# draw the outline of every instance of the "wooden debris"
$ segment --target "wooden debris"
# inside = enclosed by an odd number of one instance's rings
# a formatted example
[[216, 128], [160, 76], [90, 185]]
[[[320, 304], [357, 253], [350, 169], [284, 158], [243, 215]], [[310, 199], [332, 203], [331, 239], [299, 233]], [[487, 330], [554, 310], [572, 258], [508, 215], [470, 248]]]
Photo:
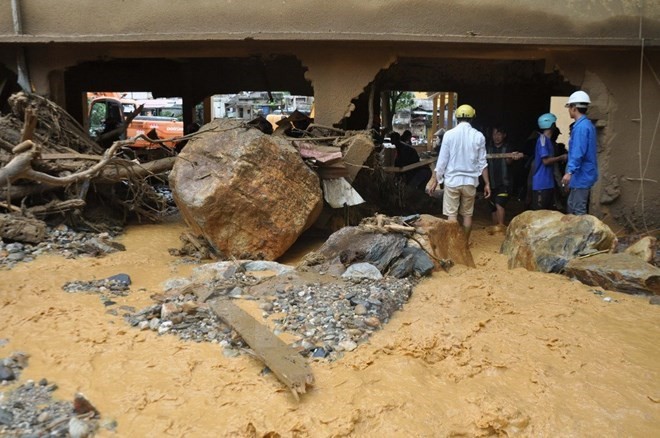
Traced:
[[9, 240], [27, 243], [38, 243], [43, 241], [45, 237], [46, 225], [43, 221], [22, 216], [7, 214], [0, 214], [0, 238]]
[[326, 163], [342, 159], [342, 153], [340, 148], [329, 146], [317, 145], [307, 142], [299, 142], [297, 145], [301, 156], [304, 158], [312, 158], [321, 163]]
[[211, 310], [227, 324], [233, 328], [253, 350], [257, 357], [261, 359], [275, 375], [282, 382], [288, 387], [295, 398], [299, 401], [299, 395], [306, 392], [307, 385], [312, 385], [314, 380], [312, 373], [305, 360], [300, 354], [276, 336], [267, 328], [231, 301], [224, 299], [214, 299], [209, 302]]

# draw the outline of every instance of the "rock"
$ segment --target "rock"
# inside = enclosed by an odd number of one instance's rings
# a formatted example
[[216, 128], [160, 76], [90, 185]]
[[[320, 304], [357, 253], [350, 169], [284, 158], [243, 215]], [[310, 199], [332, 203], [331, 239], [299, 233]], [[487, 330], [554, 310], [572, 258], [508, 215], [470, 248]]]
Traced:
[[302, 232], [314, 223], [322, 209], [323, 200], [318, 177], [303, 161], [298, 152], [284, 137], [266, 135], [256, 129], [246, 129], [244, 124], [236, 120], [217, 119], [203, 127], [195, 138], [191, 139], [182, 151], [171, 172], [169, 179], [175, 201], [183, 217], [193, 231], [205, 237], [215, 250], [225, 255], [240, 258], [273, 260], [280, 256], [295, 242]]
[[538, 211], [527, 211], [515, 217], [508, 226], [506, 236], [501, 248], [501, 252], [508, 256], [508, 268], [523, 267], [531, 271], [552, 272], [559, 273], [569, 261], [582, 255], [603, 250], [611, 250], [616, 244], [616, 237], [609, 227], [593, 216], [589, 215], [578, 216], [572, 215], [567, 215], [554, 211], [542, 210]]
[[373, 316], [375, 317], [369, 317], [364, 319], [365, 324], [370, 327], [375, 328], [379, 327], [381, 325], [381, 321], [377, 317]]
[[402, 235], [395, 233], [383, 234], [357, 227], [345, 227], [331, 235], [317, 252], [323, 258], [328, 261], [315, 266], [316, 270], [331, 271], [331, 265], [349, 265], [356, 261], [369, 263], [376, 267], [380, 272], [384, 272], [394, 259], [400, 256], [406, 244], [406, 238]]
[[73, 408], [74, 412], [78, 415], [82, 415], [92, 411], [96, 415], [100, 414], [97, 410], [82, 393], [76, 393], [74, 397], [73, 404]]
[[650, 236], [646, 236], [636, 242], [625, 250], [625, 253], [630, 254], [639, 258], [645, 262], [649, 263], [653, 263], [654, 261], [657, 248], [657, 238]]
[[649, 304], [656, 305], [660, 305], [660, 296], [654, 296], [650, 298], [649, 303]]
[[242, 297], [243, 289], [239, 287], [234, 287], [229, 291], [228, 296], [234, 298], [240, 298]]
[[357, 315], [363, 315], [367, 314], [368, 311], [365, 305], [361, 304], [357, 304], [354, 309], [354, 313]]
[[412, 254], [413, 258], [413, 268], [414, 272], [420, 276], [426, 276], [431, 275], [435, 267], [434, 262], [426, 251], [418, 247], [413, 246], [409, 246], [403, 249], [402, 256], [405, 257]]
[[13, 370], [10, 367], [0, 364], [0, 381], [10, 381], [15, 379], [15, 374]]
[[359, 263], [352, 265], [342, 274], [342, 278], [346, 278], [361, 279], [363, 278], [375, 280], [382, 278], [382, 275], [377, 267], [369, 263]]
[[158, 331], [159, 335], [161, 335], [167, 333], [173, 326], [173, 322], [171, 321], [165, 321], [158, 327]]
[[601, 254], [582, 259], [573, 259], [567, 263], [564, 270], [566, 275], [577, 279], [586, 285], [600, 286], [605, 289], [629, 293], [648, 293], [660, 295], [660, 268], [653, 266], [630, 254], [622, 253], [618, 254]]
[[48, 411], [43, 411], [45, 412], [40, 413], [38, 417], [37, 418], [37, 422], [39, 423], [43, 423], [47, 422], [52, 418], [52, 414]]
[[312, 357], [317, 358], [324, 358], [326, 357], [328, 353], [327, 352], [324, 348], [318, 347], [320, 348], [316, 348], [313, 352]]
[[169, 292], [169, 291], [182, 289], [193, 283], [189, 279], [185, 278], [176, 278], [165, 281], [162, 287], [164, 292]]
[[396, 278], [405, 278], [413, 273], [414, 263], [414, 258], [412, 254], [407, 255], [407, 256], [396, 259], [392, 264], [387, 274]]
[[476, 266], [468, 245], [468, 241], [462, 228], [458, 223], [452, 222], [426, 214], [421, 214], [420, 219], [415, 222], [415, 227], [422, 236], [420, 241], [425, 249], [439, 259], [448, 259], [456, 264], [460, 264], [472, 267]]
[[90, 436], [92, 432], [92, 428], [89, 423], [76, 417], [72, 417], [69, 421], [68, 430], [71, 438], [86, 438]]
[[187, 301], [183, 303], [181, 307], [183, 312], [188, 315], [193, 315], [197, 312], [199, 305], [194, 301]]
[[246, 261], [242, 266], [245, 271], [272, 271], [276, 273], [276, 275], [283, 275], [291, 273], [295, 270], [292, 266], [284, 265], [276, 262], [270, 261]]
[[4, 408], [0, 407], [0, 425], [10, 425], [14, 422], [13, 421], [14, 418], [12, 413]]
[[140, 321], [138, 324], [138, 328], [141, 330], [146, 330], [150, 328], [150, 322], [145, 320], [144, 321]]
[[205, 282], [217, 279], [228, 279], [234, 276], [241, 268], [242, 264], [246, 260], [240, 260], [236, 261], [223, 261], [214, 263], [210, 263], [194, 268], [192, 272], [191, 279], [191, 283], [198, 283]]
[[180, 306], [176, 303], [172, 302], [167, 302], [162, 304], [161, 308], [161, 312], [160, 316], [161, 320], [170, 320], [172, 315], [179, 313], [181, 310]]
[[130, 276], [126, 274], [120, 273], [107, 278], [109, 282], [121, 283], [125, 286], [129, 286], [132, 284]]
[[357, 348], [357, 344], [353, 341], [349, 340], [344, 340], [339, 343], [338, 346], [341, 350], [350, 352], [351, 351], [355, 350]]
[[259, 304], [260, 309], [261, 309], [267, 312], [269, 312], [273, 310], [273, 304], [269, 302], [263, 302]]
[[149, 321], [149, 328], [154, 331], [158, 330], [160, 325], [160, 319], [158, 318], [154, 318], [150, 320]]

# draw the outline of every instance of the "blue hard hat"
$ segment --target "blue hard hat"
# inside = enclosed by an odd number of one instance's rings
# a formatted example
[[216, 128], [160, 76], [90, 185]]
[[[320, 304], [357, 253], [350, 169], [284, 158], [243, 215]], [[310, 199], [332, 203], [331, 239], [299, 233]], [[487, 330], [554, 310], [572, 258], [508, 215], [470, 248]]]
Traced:
[[541, 129], [547, 129], [551, 128], [553, 124], [557, 121], [557, 117], [553, 114], [551, 113], [547, 113], [542, 115], [538, 118], [538, 127]]

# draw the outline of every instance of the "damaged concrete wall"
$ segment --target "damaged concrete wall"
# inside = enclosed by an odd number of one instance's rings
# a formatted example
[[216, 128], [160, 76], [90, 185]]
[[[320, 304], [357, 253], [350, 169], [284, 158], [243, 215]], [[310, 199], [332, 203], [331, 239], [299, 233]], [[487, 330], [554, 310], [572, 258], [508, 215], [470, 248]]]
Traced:
[[634, 227], [641, 231], [660, 227], [660, 138], [660, 52], [645, 52], [643, 60], [640, 49], [633, 51], [612, 51], [604, 53], [577, 52], [570, 54], [562, 54], [554, 58], [562, 72], [571, 82], [589, 92], [593, 102], [587, 116], [595, 120], [598, 130], [599, 162], [600, 178], [592, 193], [591, 210], [600, 217], [608, 218], [628, 227]]
[[660, 18], [660, 4], [652, 1], [562, 0], [551, 2], [528, 2], [504, 0], [417, 0], [381, 1], [347, 0], [332, 2], [317, 0], [294, 0], [267, 4], [256, 0], [224, 1], [200, 0], [189, 2], [167, 2], [166, 8], [161, 0], [142, 0], [136, 3], [119, 0], [90, 1], [84, 0], [20, 0], [25, 38], [14, 39], [11, 2], [6, 0], [0, 3], [0, 41], [53, 42], [74, 40], [78, 42], [115, 41], [256, 40], [299, 40], [477, 42], [530, 44], [549, 43], [591, 45], [616, 44], [635, 45], [639, 34], [640, 14], [645, 17], [646, 37], [657, 39], [660, 35], [660, 29], [652, 27]]

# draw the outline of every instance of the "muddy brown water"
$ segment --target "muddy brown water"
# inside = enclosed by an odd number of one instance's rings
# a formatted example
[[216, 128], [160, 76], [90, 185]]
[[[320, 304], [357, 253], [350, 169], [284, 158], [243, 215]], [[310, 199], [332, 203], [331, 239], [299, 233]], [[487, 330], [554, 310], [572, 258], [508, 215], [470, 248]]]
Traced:
[[[10, 339], [0, 350], [0, 358], [20, 349], [32, 357], [20, 380], [45, 378], [60, 385], [54, 396], [71, 401], [75, 392], [83, 392], [106, 417], [118, 420], [117, 433], [102, 431], [97, 436], [145, 437], [156, 436], [262, 436], [272, 431], [284, 436], [548, 436], [657, 436], [660, 425], [660, 306], [648, 305], [648, 298], [604, 292], [615, 300], [607, 303], [589, 287], [557, 275], [506, 269], [506, 258], [497, 252], [504, 236], [477, 230], [473, 233], [473, 252], [478, 269], [455, 266], [450, 273], [439, 272], [419, 284], [407, 305], [371, 340], [335, 363], [312, 362], [316, 383], [298, 404], [272, 374], [261, 375], [263, 366], [248, 354], [237, 358], [224, 358], [219, 345], [186, 343], [173, 336], [139, 331], [128, 326], [121, 317], [109, 315], [97, 295], [64, 293], [60, 287], [67, 281], [95, 279], [125, 271], [134, 280], [130, 296], [117, 298], [118, 305], [148, 306], [166, 279], [190, 274], [192, 267], [169, 255], [166, 249], [179, 246], [178, 235], [185, 227], [178, 222], [130, 227], [120, 240], [128, 250], [99, 259], [85, 258], [71, 260], [47, 255], [8, 271], [0, 271], [0, 338]], [[292, 263], [304, 254], [304, 243], [283, 259]]]

